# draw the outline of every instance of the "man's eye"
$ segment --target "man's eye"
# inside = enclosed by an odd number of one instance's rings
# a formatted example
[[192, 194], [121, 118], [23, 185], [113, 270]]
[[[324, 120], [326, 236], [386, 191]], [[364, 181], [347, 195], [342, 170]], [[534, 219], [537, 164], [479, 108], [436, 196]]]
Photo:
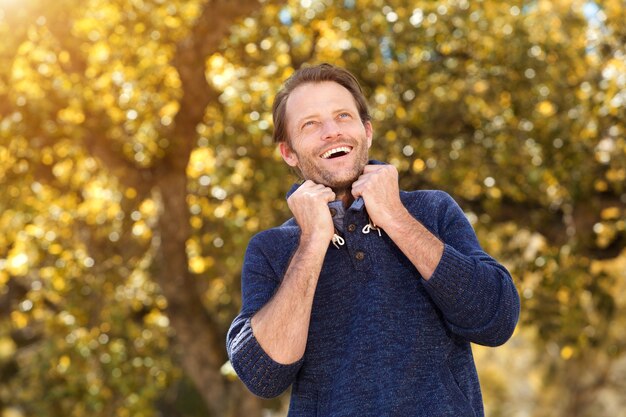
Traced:
[[315, 121], [309, 121], [305, 122], [302, 126], [302, 128], [306, 128], [314, 125], [315, 123]]
[[350, 114], [346, 112], [343, 112], [338, 115], [339, 118], [346, 118], [350, 117]]

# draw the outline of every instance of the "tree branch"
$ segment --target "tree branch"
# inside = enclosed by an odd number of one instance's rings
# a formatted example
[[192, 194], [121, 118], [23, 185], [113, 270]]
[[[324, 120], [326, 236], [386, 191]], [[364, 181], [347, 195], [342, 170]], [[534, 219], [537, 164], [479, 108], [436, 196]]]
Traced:
[[313, 59], [317, 50], [317, 43], [320, 37], [320, 30], [314, 30], [313, 35], [311, 41], [311, 47], [308, 53], [303, 57], [298, 58], [294, 52], [295, 48], [291, 38], [290, 37], [288, 41], [289, 47], [289, 52], [288, 52], [293, 69], [299, 69], [303, 64], [308, 62]]

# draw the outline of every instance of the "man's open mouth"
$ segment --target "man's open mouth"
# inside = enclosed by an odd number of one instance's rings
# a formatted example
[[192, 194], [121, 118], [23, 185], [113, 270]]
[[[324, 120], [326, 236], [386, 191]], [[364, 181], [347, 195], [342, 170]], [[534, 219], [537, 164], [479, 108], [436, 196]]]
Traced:
[[347, 146], [342, 146], [334, 148], [328, 150], [322, 154], [320, 155], [322, 159], [331, 159], [343, 156], [348, 154], [352, 149], [351, 147]]

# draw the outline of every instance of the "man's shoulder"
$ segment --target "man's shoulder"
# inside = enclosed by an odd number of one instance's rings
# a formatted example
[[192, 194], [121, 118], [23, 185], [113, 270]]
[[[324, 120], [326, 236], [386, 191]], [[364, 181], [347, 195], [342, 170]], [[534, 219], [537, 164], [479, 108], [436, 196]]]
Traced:
[[296, 222], [293, 218], [291, 218], [282, 224], [259, 232], [253, 236], [250, 240], [249, 246], [259, 246], [263, 248], [283, 248], [287, 245], [297, 244], [299, 238], [300, 230]]
[[244, 262], [244, 268], [258, 268], [259, 265], [264, 263], [271, 268], [276, 277], [282, 277], [293, 254], [297, 247], [299, 240], [300, 230], [296, 222], [288, 221], [279, 226], [264, 230], [254, 235], [249, 241]]
[[401, 199], [404, 205], [411, 215], [419, 221], [433, 233], [440, 237], [449, 223], [463, 215], [458, 205], [455, 201], [447, 192], [440, 190], [417, 190], [419, 191], [401, 192]]
[[414, 191], [401, 191], [401, 199], [405, 206], [419, 208], [426, 210], [451, 204], [455, 204], [453, 198], [446, 192], [442, 190], [416, 190]]

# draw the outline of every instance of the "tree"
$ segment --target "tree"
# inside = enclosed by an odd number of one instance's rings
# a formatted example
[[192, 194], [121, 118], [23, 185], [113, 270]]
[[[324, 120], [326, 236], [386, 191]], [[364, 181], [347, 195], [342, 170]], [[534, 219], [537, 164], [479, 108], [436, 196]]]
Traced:
[[16, 398], [3, 398], [4, 403], [16, 400], [29, 412], [44, 415], [127, 414], [150, 413], [150, 403], [172, 377], [168, 349], [170, 336], [186, 374], [192, 379], [213, 415], [256, 414], [259, 410], [258, 401], [218, 371], [226, 359], [223, 344], [224, 324], [217, 321], [216, 306], [205, 308], [207, 283], [198, 280], [198, 263], [193, 256], [188, 167], [207, 108], [218, 104], [218, 92], [206, 81], [204, 60], [217, 49], [232, 23], [260, 8], [259, 1], [141, 2], [94, 1], [85, 6], [71, 1], [55, 4], [33, 1], [20, 8], [10, 4], [2, 8], [3, 68], [0, 85], [4, 195], [2, 257], [3, 310], [10, 314], [10, 321], [3, 320], [5, 357], [12, 358], [3, 368], [10, 375], [9, 394], [19, 386], [30, 387]]
[[[307, 0], [280, 2], [196, 0], [189, 2], [152, 0], [47, 3], [33, 0], [17, 7], [6, 0], [0, 8], [0, 186], [0, 311], [0, 405], [39, 415], [154, 415], [156, 398], [162, 398], [182, 371], [194, 384], [212, 415], [258, 415], [265, 404], [245, 393], [225, 364], [224, 335], [239, 306], [239, 273], [246, 244], [251, 234], [279, 223], [290, 215], [283, 199], [292, 179], [271, 144], [271, 100], [280, 83], [301, 65], [324, 61], [345, 65], [362, 80], [374, 114], [374, 156], [398, 166], [403, 188], [439, 188], [450, 192], [466, 210], [486, 250], [510, 267], [523, 297], [521, 329], [509, 348], [519, 361], [518, 348], [534, 371], [532, 416], [616, 414], [625, 389], [619, 364], [624, 362], [624, 298], [626, 189], [624, 12], [623, 2], [532, 1], [337, 1]], [[479, 350], [479, 356], [503, 366], [481, 373], [490, 415], [504, 415], [523, 406], [501, 373], [510, 357], [506, 347], [495, 352]]]

